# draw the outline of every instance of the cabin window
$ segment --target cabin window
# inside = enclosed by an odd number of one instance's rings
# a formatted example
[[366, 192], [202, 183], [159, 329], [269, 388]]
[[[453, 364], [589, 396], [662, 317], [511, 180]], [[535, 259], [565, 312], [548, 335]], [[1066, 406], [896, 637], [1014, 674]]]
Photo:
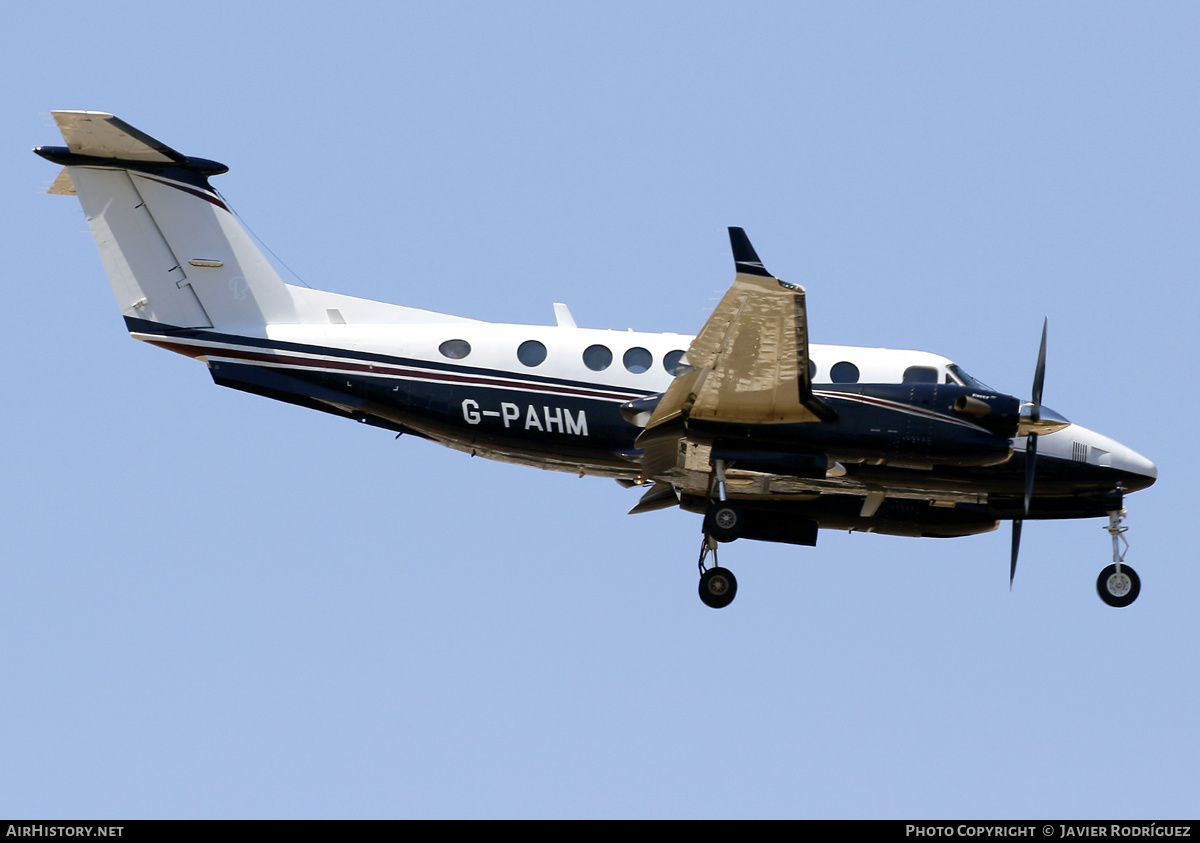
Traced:
[[860, 372], [857, 366], [851, 362], [843, 361], [834, 364], [830, 372], [831, 380], [835, 383], [857, 383], [859, 380]]
[[439, 350], [443, 356], [452, 359], [462, 359], [467, 357], [471, 351], [471, 346], [467, 341], [459, 339], [454, 339], [445, 341], [439, 346]]
[[517, 355], [521, 363], [529, 367], [535, 367], [544, 362], [547, 356], [547, 350], [544, 344], [535, 340], [524, 341], [518, 348]]
[[673, 376], [676, 376], [686, 369], [687, 365], [680, 362], [685, 352], [682, 350], [674, 350], [667, 353], [663, 359], [663, 366], [666, 371]]
[[603, 371], [611, 365], [613, 359], [613, 355], [610, 349], [602, 345], [593, 345], [585, 349], [582, 356], [584, 364], [592, 371]]
[[920, 366], [913, 366], [906, 369], [903, 375], [902, 383], [938, 383], [938, 370], [932, 367]]
[[814, 380], [817, 372], [817, 367], [815, 363], [810, 358], [808, 365], [809, 380], [811, 381]]
[[653, 361], [653, 356], [647, 349], [639, 347], [635, 347], [628, 350], [623, 357], [623, 362], [626, 369], [632, 373], [638, 374], [646, 372], [651, 368]]

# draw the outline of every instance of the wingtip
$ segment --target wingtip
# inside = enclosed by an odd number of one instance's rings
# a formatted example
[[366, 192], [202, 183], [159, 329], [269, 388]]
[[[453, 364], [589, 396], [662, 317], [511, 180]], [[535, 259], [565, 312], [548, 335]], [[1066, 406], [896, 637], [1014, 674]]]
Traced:
[[773, 277], [765, 268], [750, 241], [744, 229], [740, 227], [730, 226], [728, 230], [734, 259], [737, 272], [768, 277]]

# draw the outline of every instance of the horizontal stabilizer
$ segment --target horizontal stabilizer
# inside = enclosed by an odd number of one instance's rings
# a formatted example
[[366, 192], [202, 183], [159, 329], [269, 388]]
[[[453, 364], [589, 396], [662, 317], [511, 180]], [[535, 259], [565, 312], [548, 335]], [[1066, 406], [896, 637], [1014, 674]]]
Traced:
[[68, 169], [64, 167], [59, 173], [55, 180], [46, 193], [56, 195], [78, 195]]
[[71, 152], [78, 155], [157, 164], [183, 164], [187, 159], [182, 154], [108, 113], [95, 111], [54, 111], [52, 114]]

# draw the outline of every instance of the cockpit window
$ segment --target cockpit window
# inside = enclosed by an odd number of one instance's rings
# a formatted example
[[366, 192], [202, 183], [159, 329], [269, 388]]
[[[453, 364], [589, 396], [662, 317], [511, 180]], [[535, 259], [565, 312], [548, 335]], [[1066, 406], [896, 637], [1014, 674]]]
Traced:
[[950, 363], [947, 368], [956, 381], [961, 385], [982, 391], [993, 392], [994, 390], [989, 386], [967, 374], [963, 369], [956, 364]]
[[932, 367], [922, 366], [912, 366], [907, 368], [903, 374], [902, 383], [938, 383], [938, 370]]

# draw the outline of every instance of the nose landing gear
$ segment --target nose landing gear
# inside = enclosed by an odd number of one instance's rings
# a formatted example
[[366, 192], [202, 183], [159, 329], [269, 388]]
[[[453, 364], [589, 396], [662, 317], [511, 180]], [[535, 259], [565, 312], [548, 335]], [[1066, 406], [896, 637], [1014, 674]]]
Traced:
[[1109, 524], [1104, 529], [1112, 536], [1113, 546], [1113, 563], [1102, 570], [1097, 580], [1097, 590], [1100, 597], [1107, 605], [1120, 608], [1130, 605], [1140, 594], [1140, 580], [1136, 572], [1130, 567], [1124, 564], [1124, 558], [1130, 546], [1124, 535], [1128, 528], [1122, 523], [1127, 513], [1124, 509], [1109, 512]]

